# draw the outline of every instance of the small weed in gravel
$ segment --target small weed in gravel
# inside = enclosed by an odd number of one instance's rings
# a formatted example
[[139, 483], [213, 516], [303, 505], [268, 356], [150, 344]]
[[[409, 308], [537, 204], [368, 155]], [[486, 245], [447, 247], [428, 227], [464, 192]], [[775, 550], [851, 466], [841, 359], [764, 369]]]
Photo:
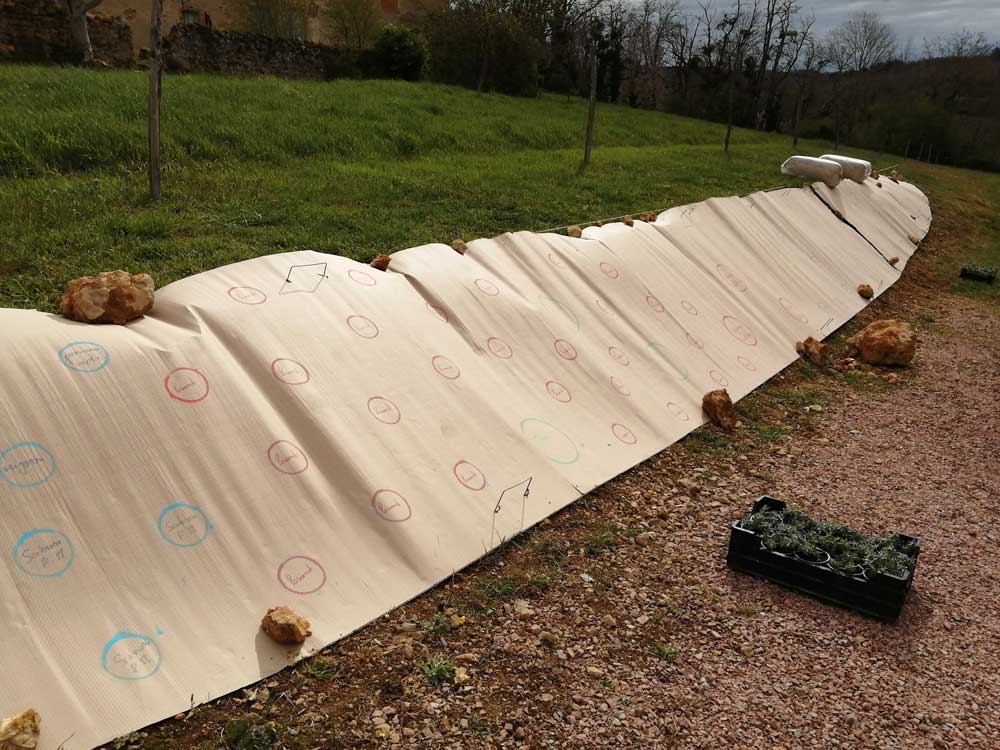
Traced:
[[422, 670], [424, 674], [432, 684], [436, 686], [454, 681], [455, 671], [454, 664], [446, 657], [438, 655], [430, 658], [422, 665]]
[[768, 443], [780, 440], [788, 435], [792, 431], [784, 425], [755, 425], [752, 429], [761, 440]]
[[609, 530], [604, 530], [590, 537], [587, 541], [585, 548], [587, 555], [592, 556], [596, 556], [607, 550], [617, 548], [619, 541], [613, 532]]
[[299, 667], [299, 671], [311, 679], [326, 680], [331, 678], [335, 671], [335, 662], [331, 657], [323, 656], [316, 656], [301, 663]]
[[665, 642], [657, 642], [654, 646], [653, 650], [657, 658], [670, 663], [676, 660], [679, 654], [679, 650], [675, 647]]
[[566, 542], [553, 536], [547, 535], [536, 535], [531, 541], [530, 546], [534, 553], [553, 564], [559, 564], [568, 554], [568, 546]]
[[257, 726], [247, 719], [240, 719], [226, 723], [223, 732], [223, 739], [226, 747], [232, 750], [272, 750], [278, 737], [277, 725], [272, 721], [263, 726]]
[[420, 627], [435, 637], [441, 637], [447, 634], [451, 629], [451, 625], [449, 617], [442, 612], [438, 611], [429, 619], [419, 621]]

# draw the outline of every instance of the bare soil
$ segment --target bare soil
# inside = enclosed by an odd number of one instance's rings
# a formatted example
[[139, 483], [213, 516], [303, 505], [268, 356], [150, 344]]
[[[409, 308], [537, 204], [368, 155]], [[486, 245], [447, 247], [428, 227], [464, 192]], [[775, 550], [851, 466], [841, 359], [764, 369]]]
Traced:
[[[315, 657], [253, 687], [116, 742], [112, 747], [217, 748], [230, 726], [230, 746], [244, 748], [771, 748], [1000, 748], [1000, 528], [1000, 449], [1000, 309], [992, 301], [958, 296], [934, 268], [959, 268], [958, 252], [969, 217], [945, 207], [901, 281], [831, 340], [836, 354], [846, 337], [875, 317], [902, 317], [919, 329], [918, 356], [891, 384], [879, 372], [843, 373], [799, 362], [736, 406], [743, 424], [731, 437], [709, 425], [601, 488], [471, 568]], [[882, 623], [726, 569], [728, 527], [763, 493], [776, 495], [821, 518], [836, 519], [873, 534], [903, 531], [924, 542], [913, 589], [898, 624]], [[238, 743], [233, 722], [242, 718], [260, 730]], [[438, 686], [424, 672], [431, 657], [441, 657]]]

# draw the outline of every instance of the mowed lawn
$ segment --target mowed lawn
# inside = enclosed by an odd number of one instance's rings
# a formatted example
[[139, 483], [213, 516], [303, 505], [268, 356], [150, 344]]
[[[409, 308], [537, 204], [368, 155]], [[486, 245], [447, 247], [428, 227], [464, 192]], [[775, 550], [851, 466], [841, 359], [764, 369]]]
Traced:
[[[116, 268], [150, 272], [158, 284], [246, 258], [294, 249], [313, 249], [362, 259], [429, 242], [493, 235], [512, 230], [535, 230], [663, 208], [706, 198], [796, 183], [781, 176], [778, 165], [794, 151], [789, 137], [737, 130], [728, 156], [722, 151], [722, 125], [606, 104], [598, 108], [596, 147], [590, 169], [578, 176], [587, 104], [582, 100], [554, 95], [520, 99], [444, 86], [386, 81], [297, 82], [200, 76], [167, 76], [163, 87], [164, 200], [156, 205], [147, 200], [145, 138], [146, 79], [142, 72], [104, 72], [68, 68], [0, 65], [0, 306], [53, 310], [66, 279]], [[981, 263], [1000, 261], [1000, 176], [908, 163], [899, 168], [939, 197], [976, 213], [979, 232], [968, 240], [968, 260]], [[900, 158], [841, 148], [885, 167]], [[831, 149], [830, 143], [802, 141], [798, 152], [817, 155]]]

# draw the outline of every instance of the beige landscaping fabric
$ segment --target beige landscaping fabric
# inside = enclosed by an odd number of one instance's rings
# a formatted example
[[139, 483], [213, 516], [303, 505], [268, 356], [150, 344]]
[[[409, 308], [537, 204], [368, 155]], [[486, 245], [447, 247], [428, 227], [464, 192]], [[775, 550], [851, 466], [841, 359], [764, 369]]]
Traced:
[[[33, 311], [0, 310], [5, 357], [0, 360], [0, 612], [0, 717], [34, 707], [42, 715], [44, 749], [83, 750], [268, 676], [299, 657], [262, 636], [258, 622], [269, 606], [288, 604], [313, 622], [303, 655], [336, 640], [416, 595], [588, 491], [672, 443], [703, 422], [701, 396], [719, 386], [740, 398], [795, 359], [795, 340], [829, 334], [867, 304], [855, 292], [860, 282], [883, 292], [900, 273], [806, 188], [711, 200], [666, 212], [655, 223], [591, 228], [584, 239], [520, 232], [471, 242], [464, 257], [441, 244], [398, 251], [386, 274], [341, 257], [297, 251], [234, 264], [176, 282], [158, 292], [153, 314], [125, 326], [87, 326]], [[903, 230], [923, 233], [911, 210], [930, 221], [926, 198], [906, 185], [885, 189], [845, 182], [820, 194], [874, 242], [900, 246]]]

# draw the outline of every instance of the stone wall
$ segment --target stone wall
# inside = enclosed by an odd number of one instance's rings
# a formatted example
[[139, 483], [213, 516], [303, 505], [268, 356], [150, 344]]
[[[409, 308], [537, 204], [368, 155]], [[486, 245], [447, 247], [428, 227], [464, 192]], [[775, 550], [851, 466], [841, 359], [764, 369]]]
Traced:
[[359, 75], [359, 58], [357, 53], [321, 45], [231, 31], [214, 31], [202, 25], [180, 23], [172, 28], [166, 40], [166, 63], [168, 70], [179, 72], [204, 72], [246, 76], [269, 75], [286, 78], [327, 79]]
[[[64, 63], [78, 63], [82, 56], [74, 44], [70, 33], [67, 12], [60, 0], [0, 0], [0, 54], [19, 60]], [[127, 66], [133, 62], [132, 30], [123, 18], [91, 15], [87, 19], [95, 59], [117, 66]]]

